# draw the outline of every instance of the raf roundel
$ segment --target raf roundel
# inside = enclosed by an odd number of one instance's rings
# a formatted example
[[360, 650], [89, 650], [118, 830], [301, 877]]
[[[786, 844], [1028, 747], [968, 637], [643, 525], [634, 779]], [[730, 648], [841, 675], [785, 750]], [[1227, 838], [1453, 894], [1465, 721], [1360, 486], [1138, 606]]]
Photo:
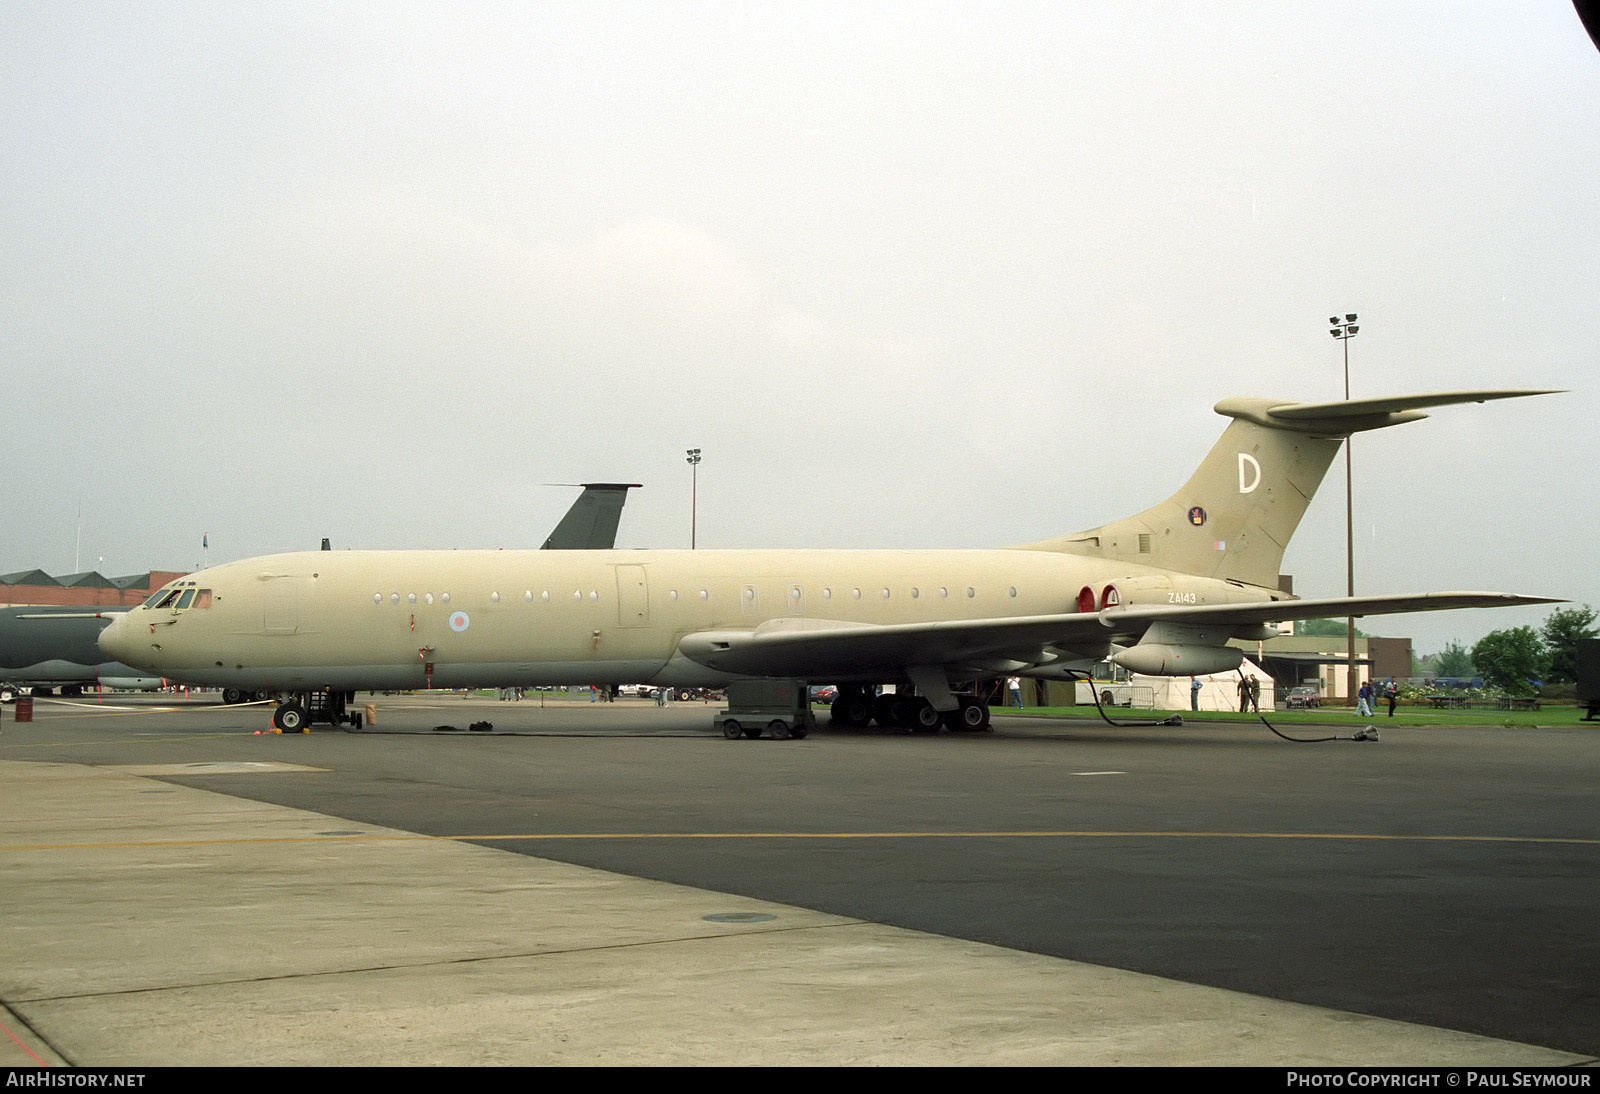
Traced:
[[468, 615], [463, 611], [456, 611], [449, 617], [449, 625], [452, 630], [458, 632], [463, 632], [468, 628], [470, 621]]

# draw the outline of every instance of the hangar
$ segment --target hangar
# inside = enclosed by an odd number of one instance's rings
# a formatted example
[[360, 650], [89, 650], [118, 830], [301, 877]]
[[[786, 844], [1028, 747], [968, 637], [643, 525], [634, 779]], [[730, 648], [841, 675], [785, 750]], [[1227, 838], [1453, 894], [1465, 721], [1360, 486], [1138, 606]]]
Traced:
[[139, 605], [154, 591], [188, 572], [155, 570], [121, 577], [108, 577], [93, 571], [56, 577], [38, 569], [0, 575], [0, 606], [45, 605], [83, 607], [128, 608]]

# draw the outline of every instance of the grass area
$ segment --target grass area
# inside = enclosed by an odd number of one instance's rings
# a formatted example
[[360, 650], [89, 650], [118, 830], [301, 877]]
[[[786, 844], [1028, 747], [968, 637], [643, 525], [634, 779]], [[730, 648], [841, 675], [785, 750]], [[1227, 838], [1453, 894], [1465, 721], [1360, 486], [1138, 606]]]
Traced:
[[[1381, 705], [1374, 717], [1358, 719], [1348, 707], [1305, 711], [1264, 711], [1265, 716], [1276, 725], [1345, 725], [1372, 724], [1380, 726], [1472, 726], [1600, 728], [1600, 722], [1583, 722], [1581, 709], [1575, 706], [1549, 705], [1538, 711], [1495, 711], [1487, 712], [1422, 710], [1401, 705], [1391, 720]], [[1177, 712], [1188, 723], [1255, 721], [1257, 716], [1233, 711], [1157, 711], [1118, 707], [1106, 710], [1114, 719], [1160, 717]], [[1062, 717], [1100, 720], [1096, 707], [1079, 705], [1065, 707], [995, 708], [996, 714], [1017, 715], [1032, 717]]]
[[[1600, 722], [1582, 721], [1583, 708], [1569, 704], [1546, 703], [1538, 712], [1494, 711], [1485, 712], [1423, 709], [1400, 704], [1392, 720], [1384, 712], [1386, 708], [1380, 703], [1375, 717], [1357, 719], [1349, 708], [1325, 708], [1316, 710], [1266, 711], [1267, 716], [1275, 725], [1345, 725], [1374, 724], [1380, 726], [1472, 726], [1600, 728]], [[1229, 711], [1171, 711], [1119, 707], [1107, 709], [1114, 720], [1160, 718], [1173, 713], [1181, 714], [1186, 723], [1256, 721], [1256, 715]], [[1094, 705], [1017, 708], [994, 706], [994, 714], [1045, 718], [1100, 719]], [[524, 701], [545, 698], [559, 700], [589, 698], [586, 690], [569, 695], [565, 689], [527, 688]], [[497, 693], [494, 689], [475, 689], [474, 697], [494, 699]], [[811, 709], [825, 719], [830, 704], [814, 702]], [[634, 697], [623, 697], [621, 701], [638, 702]]]

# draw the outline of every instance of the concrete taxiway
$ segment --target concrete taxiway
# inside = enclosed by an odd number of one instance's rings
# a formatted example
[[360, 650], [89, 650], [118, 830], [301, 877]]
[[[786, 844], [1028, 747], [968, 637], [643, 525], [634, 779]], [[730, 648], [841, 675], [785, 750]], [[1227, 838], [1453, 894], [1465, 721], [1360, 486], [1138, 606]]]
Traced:
[[[708, 707], [379, 698], [378, 734], [259, 735], [265, 711], [198, 704], [40, 702], [34, 724], [0, 726], [0, 947], [0, 1064], [1134, 1063], [1543, 1065], [1593, 1061], [1595, 944], [1570, 930], [1593, 909], [1600, 844], [1594, 801], [1595, 739], [1585, 731], [1432, 730], [1390, 735], [1381, 745], [1287, 746], [1239, 726], [1135, 732], [1001, 719], [995, 734], [968, 738], [819, 733], [801, 742], [727, 742], [709, 732]], [[489, 719], [494, 734], [432, 730]]]

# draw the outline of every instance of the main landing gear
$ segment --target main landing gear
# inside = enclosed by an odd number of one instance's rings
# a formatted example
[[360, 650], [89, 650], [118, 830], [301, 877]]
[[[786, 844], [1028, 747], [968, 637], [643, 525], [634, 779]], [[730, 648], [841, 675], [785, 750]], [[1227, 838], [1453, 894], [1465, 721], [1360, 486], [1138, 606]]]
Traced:
[[830, 708], [834, 724], [852, 728], [863, 728], [872, 723], [906, 732], [936, 732], [942, 728], [958, 731], [988, 731], [991, 727], [990, 707], [974, 695], [957, 695], [958, 710], [950, 712], [938, 712], [925, 697], [895, 693], [872, 695], [866, 687], [859, 685], [840, 686], [838, 697]]
[[321, 722], [335, 726], [346, 724], [355, 729], [360, 729], [364, 718], [359, 711], [351, 712], [347, 709], [356, 696], [354, 692], [325, 689], [320, 691], [295, 693], [281, 700], [274, 711], [273, 726], [284, 733], [308, 732], [311, 725]]

